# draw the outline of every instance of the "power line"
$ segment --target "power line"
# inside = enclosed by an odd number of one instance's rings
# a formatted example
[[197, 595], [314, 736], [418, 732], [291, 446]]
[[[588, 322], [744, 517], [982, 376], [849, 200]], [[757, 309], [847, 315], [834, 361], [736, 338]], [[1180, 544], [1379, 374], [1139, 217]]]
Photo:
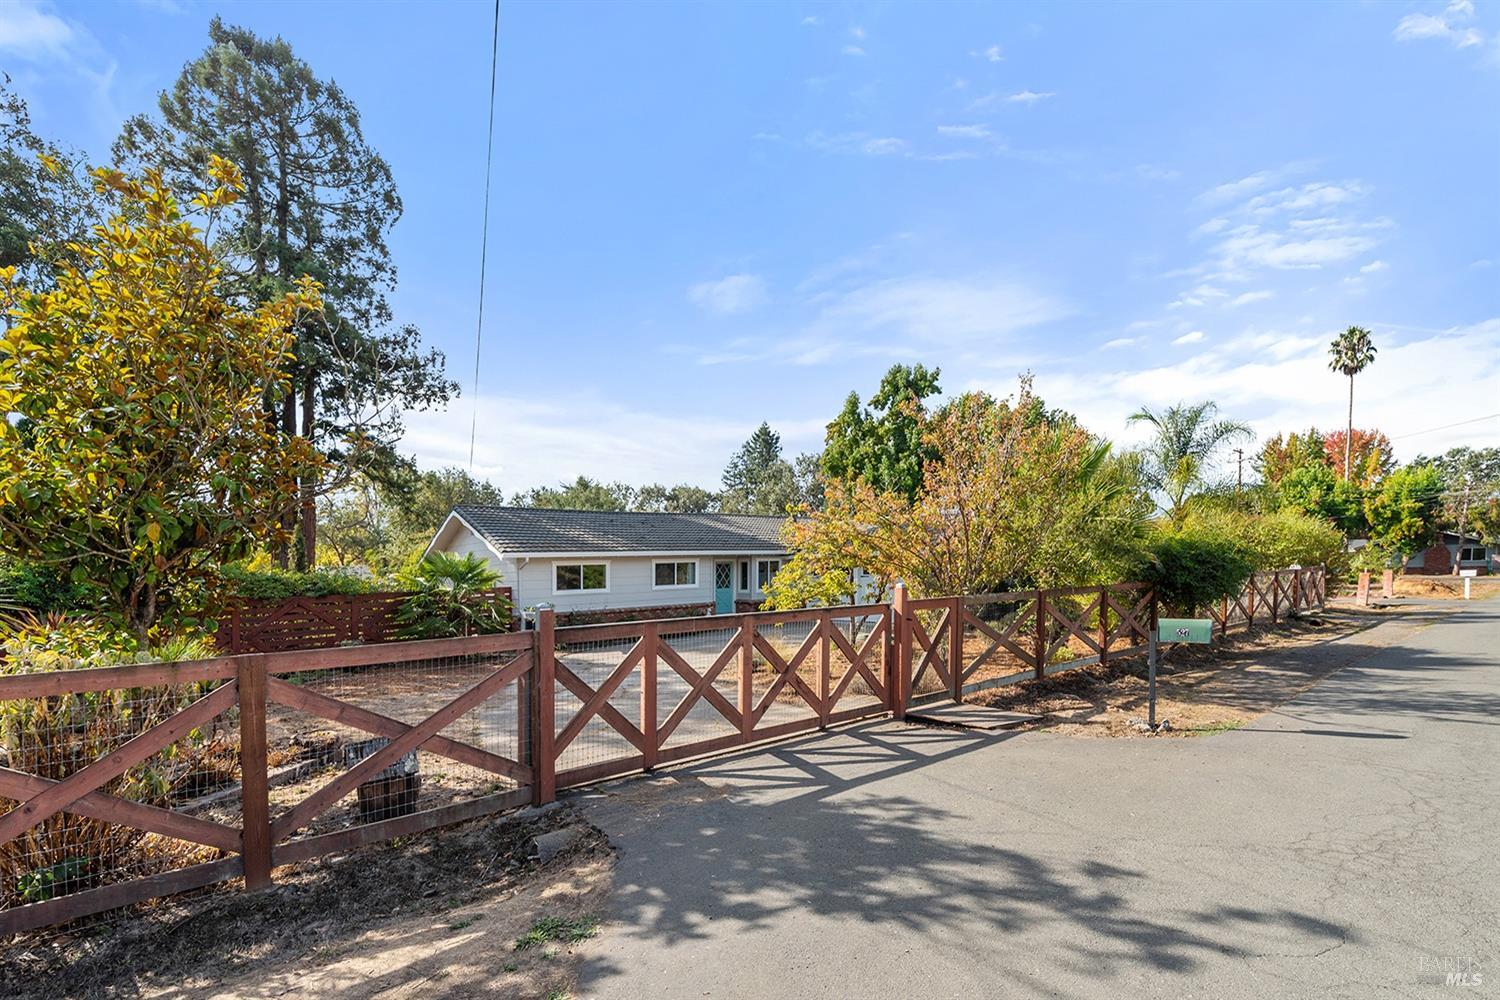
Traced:
[[487, 257], [487, 242], [490, 201], [497, 69], [498, 59], [498, 21], [500, 0], [495, 0], [494, 8], [492, 38], [492, 57], [484, 196], [476, 340], [473, 386], [473, 397], [471, 405], [471, 434], [469, 454], [469, 468], [473, 472], [477, 424], [478, 391], [480, 372], [485, 287]]
[[1500, 418], [1500, 412], [1478, 417], [1442, 426], [1395, 436], [1388, 440], [1397, 440], [1422, 435], [1491, 419]]

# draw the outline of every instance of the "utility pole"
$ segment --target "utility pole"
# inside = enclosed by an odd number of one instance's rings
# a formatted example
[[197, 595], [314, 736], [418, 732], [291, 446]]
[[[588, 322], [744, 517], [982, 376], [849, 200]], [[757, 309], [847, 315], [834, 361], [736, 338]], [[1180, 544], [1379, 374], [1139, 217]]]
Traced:
[[1243, 448], [1235, 448], [1235, 453], [1237, 456], [1237, 468], [1236, 489], [1238, 493], [1242, 488], [1243, 458]]

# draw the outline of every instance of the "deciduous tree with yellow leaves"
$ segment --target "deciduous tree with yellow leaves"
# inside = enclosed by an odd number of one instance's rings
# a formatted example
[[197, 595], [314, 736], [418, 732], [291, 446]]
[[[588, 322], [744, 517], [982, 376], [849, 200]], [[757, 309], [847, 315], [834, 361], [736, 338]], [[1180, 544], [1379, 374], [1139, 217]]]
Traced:
[[176, 593], [215, 575], [219, 564], [271, 539], [300, 475], [316, 468], [319, 459], [306, 440], [290, 437], [266, 421], [266, 403], [288, 392], [285, 365], [299, 314], [320, 309], [319, 286], [308, 279], [279, 299], [248, 310], [222, 297], [222, 271], [207, 242], [215, 217], [238, 198], [243, 183], [235, 166], [214, 156], [207, 171], [214, 184], [192, 202], [206, 229], [189, 220], [156, 171], [133, 178], [113, 170], [93, 170], [95, 188], [118, 208], [85, 239], [69, 247], [71, 261], [47, 291], [24, 288], [14, 267], [0, 269], [0, 303], [10, 320], [0, 345], [0, 552], [67, 566], [75, 580], [94, 583], [110, 595], [118, 618], [144, 643]]
[[775, 578], [767, 592], [767, 606], [786, 608], [812, 603], [829, 604], [851, 600], [850, 572], [857, 567], [871, 574], [882, 593], [896, 580], [904, 580], [918, 597], [1040, 586], [1048, 587], [1115, 579], [1141, 538], [1150, 509], [1136, 469], [1067, 415], [1047, 411], [1024, 378], [1016, 398], [998, 401], [983, 393], [964, 394], [921, 422], [922, 441], [935, 457], [925, 463], [921, 488], [914, 498], [895, 490], [882, 490], [861, 479], [832, 479], [826, 486], [826, 509], [789, 521], [785, 534], [794, 556]]

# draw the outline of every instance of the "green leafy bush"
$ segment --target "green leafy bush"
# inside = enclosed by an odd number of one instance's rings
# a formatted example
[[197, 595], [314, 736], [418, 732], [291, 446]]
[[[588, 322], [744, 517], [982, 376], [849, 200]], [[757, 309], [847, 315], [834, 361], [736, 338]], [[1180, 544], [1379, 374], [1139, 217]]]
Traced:
[[[56, 781], [65, 779], [181, 710], [211, 688], [209, 683], [122, 689], [0, 701], [0, 757], [14, 770]], [[0, 905], [17, 905], [44, 900], [104, 884], [117, 874], [137, 875], [170, 865], [162, 856], [182, 849], [175, 842], [110, 823], [61, 812], [0, 847]], [[55, 616], [7, 619], [0, 651], [0, 675], [83, 669], [162, 659], [187, 659], [213, 655], [209, 641], [188, 637], [147, 652], [138, 651], [134, 638], [111, 627]], [[200, 781], [213, 734], [201, 728], [105, 784], [99, 791], [133, 801], [168, 807], [183, 783]], [[0, 814], [20, 804], [0, 796]]]
[[66, 573], [57, 568], [18, 560], [4, 559], [0, 561], [0, 604], [9, 605], [43, 614], [58, 611], [70, 611], [92, 606], [98, 602], [98, 593], [86, 586], [72, 582]]
[[434, 552], [422, 559], [413, 573], [403, 581], [414, 590], [395, 614], [399, 637], [407, 639], [440, 638], [504, 632], [511, 626], [511, 603], [491, 592], [501, 579], [482, 559], [472, 555], [459, 556], [444, 552]]
[[230, 596], [251, 599], [283, 600], [298, 597], [317, 597], [335, 594], [357, 594], [368, 593], [378, 588], [373, 581], [351, 574], [325, 571], [299, 572], [272, 569], [252, 570], [236, 565], [224, 567], [221, 576]]
[[1305, 567], [1324, 566], [1334, 575], [1342, 573], [1348, 562], [1343, 533], [1328, 521], [1290, 509], [1283, 509], [1255, 518], [1250, 526], [1248, 541], [1254, 551], [1257, 569], [1280, 569], [1296, 565]]
[[1150, 541], [1138, 568], [1137, 577], [1152, 585], [1165, 611], [1191, 615], [1198, 609], [1227, 596], [1237, 595], [1255, 568], [1253, 551], [1244, 543], [1230, 536], [1198, 528], [1186, 527], [1176, 531], [1163, 531]]

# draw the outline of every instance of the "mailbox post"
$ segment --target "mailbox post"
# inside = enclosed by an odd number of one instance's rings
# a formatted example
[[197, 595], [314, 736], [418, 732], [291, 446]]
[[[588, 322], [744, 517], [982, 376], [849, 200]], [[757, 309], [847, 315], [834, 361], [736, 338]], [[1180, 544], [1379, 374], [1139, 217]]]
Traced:
[[1160, 618], [1155, 629], [1150, 632], [1148, 638], [1148, 729], [1153, 732], [1157, 731], [1156, 710], [1156, 681], [1159, 642], [1201, 644], [1209, 644], [1212, 640], [1212, 619], [1182, 619]]

